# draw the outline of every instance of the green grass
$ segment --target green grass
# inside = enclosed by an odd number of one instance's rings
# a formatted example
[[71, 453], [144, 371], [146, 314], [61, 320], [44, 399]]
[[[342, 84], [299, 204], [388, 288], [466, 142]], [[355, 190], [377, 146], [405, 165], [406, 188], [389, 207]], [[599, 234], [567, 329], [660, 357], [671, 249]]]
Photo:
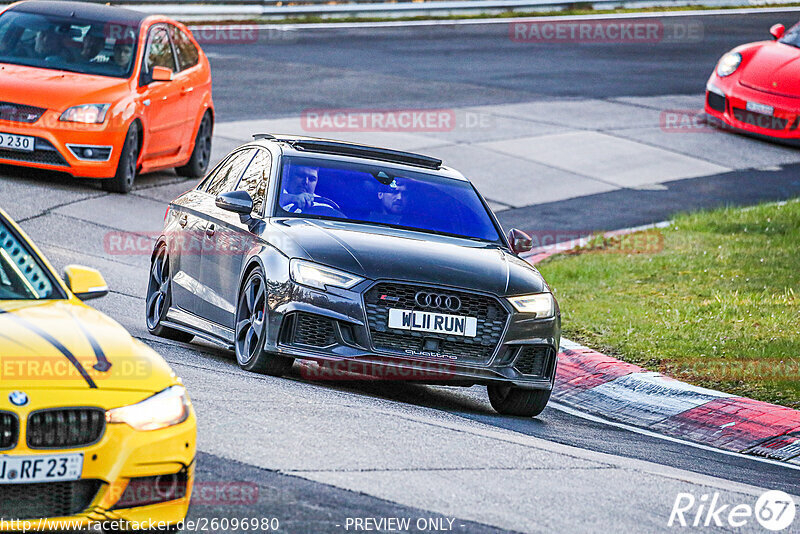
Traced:
[[[323, 17], [315, 15], [301, 16], [288, 16], [277, 19], [270, 18], [218, 20], [196, 21], [183, 21], [190, 26], [229, 24], [283, 24], [330, 23], [377, 22], [433, 20], [459, 20], [516, 18], [550, 16], [569, 16], [599, 14], [643, 13], [685, 11], [719, 10], [728, 9], [782, 7], [791, 7], [800, 6], [800, 3], [750, 5], [745, 3], [739, 6], [701, 6], [697, 5], [636, 8], [597, 9], [585, 8], [585, 3], [576, 2], [573, 7], [543, 11], [522, 12], [510, 11], [488, 14], [459, 14], [436, 16], [380, 17], [360, 17], [352, 16], [330, 17]], [[424, 3], [420, 3], [420, 8], [424, 10]]]
[[[678, 216], [670, 228], [656, 231], [663, 235], [663, 250], [643, 250], [637, 253], [620, 252], [620, 243], [613, 241], [573, 253], [554, 256], [538, 266], [558, 297], [562, 312], [564, 335], [605, 353], [691, 383], [800, 409], [800, 200], [782, 204], [766, 204], [747, 209], [728, 208]], [[633, 236], [643, 242], [648, 235]]]

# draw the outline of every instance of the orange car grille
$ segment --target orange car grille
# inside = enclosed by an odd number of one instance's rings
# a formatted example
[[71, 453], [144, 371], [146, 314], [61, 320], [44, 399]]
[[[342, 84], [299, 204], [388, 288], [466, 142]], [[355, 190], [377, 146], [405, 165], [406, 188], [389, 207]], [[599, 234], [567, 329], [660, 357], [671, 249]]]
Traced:
[[4, 149], [0, 149], [0, 159], [55, 165], [68, 167], [69, 165], [63, 157], [51, 143], [45, 139], [36, 137], [35, 140], [35, 150], [30, 152]]
[[0, 120], [4, 120], [18, 122], [33, 123], [37, 121], [46, 110], [47, 109], [26, 105], [7, 102], [0, 102]]

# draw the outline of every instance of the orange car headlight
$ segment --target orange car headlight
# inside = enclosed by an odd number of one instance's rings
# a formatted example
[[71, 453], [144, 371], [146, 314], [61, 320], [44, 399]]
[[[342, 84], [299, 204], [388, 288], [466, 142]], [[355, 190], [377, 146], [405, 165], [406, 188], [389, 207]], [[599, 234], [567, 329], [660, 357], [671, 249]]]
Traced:
[[60, 121], [69, 122], [74, 122], [92, 124], [98, 124], [104, 122], [110, 104], [83, 104], [85, 105], [74, 106], [63, 112], [59, 119]]
[[168, 388], [138, 403], [109, 410], [105, 413], [107, 423], [124, 423], [139, 431], [158, 430], [184, 422], [190, 415], [190, 403], [184, 387], [176, 385]]

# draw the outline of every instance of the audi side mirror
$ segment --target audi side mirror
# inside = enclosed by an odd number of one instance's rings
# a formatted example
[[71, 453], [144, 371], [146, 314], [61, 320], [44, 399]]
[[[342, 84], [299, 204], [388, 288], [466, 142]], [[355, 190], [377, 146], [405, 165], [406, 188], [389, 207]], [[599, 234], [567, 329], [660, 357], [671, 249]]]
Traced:
[[215, 203], [218, 208], [243, 215], [249, 215], [253, 209], [253, 200], [249, 193], [245, 191], [238, 190], [224, 193], [217, 196], [215, 200]]
[[532, 240], [530, 236], [521, 230], [515, 229], [511, 229], [508, 234], [508, 240], [513, 251], [517, 254], [519, 254], [530, 251], [532, 248]]
[[785, 26], [782, 24], [774, 24], [770, 29], [770, 33], [776, 41], [777, 40], [784, 36], [785, 30]]

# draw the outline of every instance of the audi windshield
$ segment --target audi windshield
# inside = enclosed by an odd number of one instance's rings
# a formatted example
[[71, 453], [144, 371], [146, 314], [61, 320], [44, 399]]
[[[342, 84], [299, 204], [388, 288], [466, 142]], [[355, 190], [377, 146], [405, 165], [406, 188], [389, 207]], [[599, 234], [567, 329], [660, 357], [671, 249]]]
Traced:
[[485, 205], [469, 182], [421, 172], [403, 171], [377, 164], [358, 164], [325, 159], [287, 156], [283, 160], [279, 198], [275, 212], [275, 216], [322, 218], [385, 225], [492, 242], [501, 242], [497, 227], [490, 216]]
[[10, 9], [0, 17], [0, 62], [20, 65], [123, 78], [130, 77], [138, 36], [138, 27], [123, 22], [94, 21], [33, 13]]

